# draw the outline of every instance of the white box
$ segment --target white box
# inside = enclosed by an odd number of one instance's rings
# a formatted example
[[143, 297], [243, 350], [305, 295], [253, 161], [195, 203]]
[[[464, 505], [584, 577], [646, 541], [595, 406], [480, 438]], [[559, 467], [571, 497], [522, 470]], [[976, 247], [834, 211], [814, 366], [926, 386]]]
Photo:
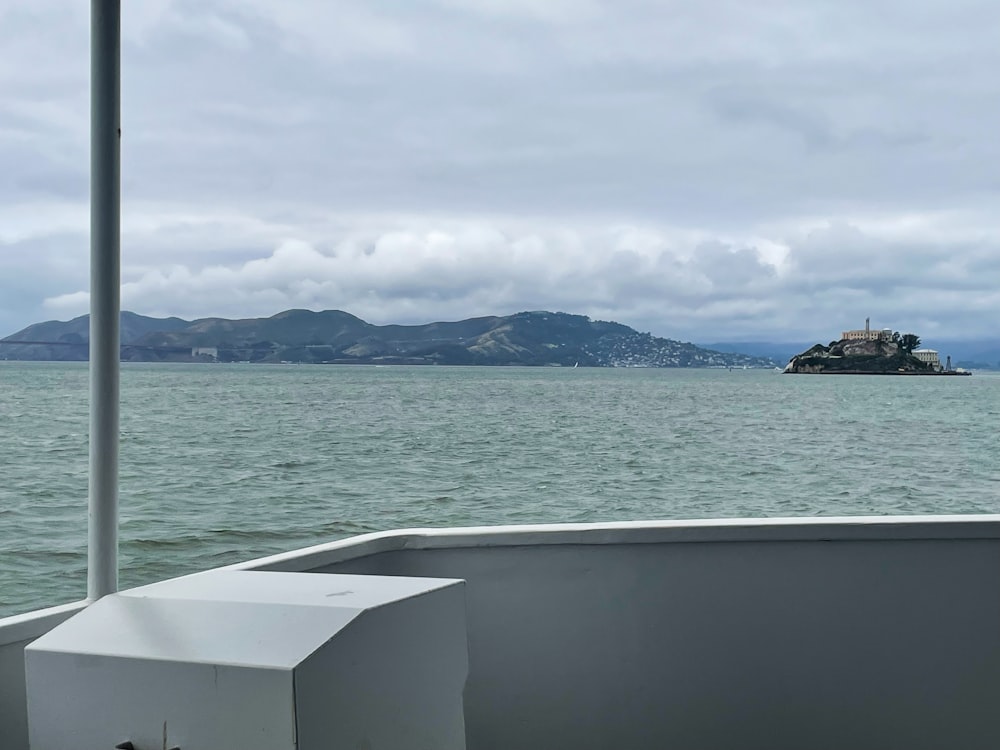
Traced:
[[105, 749], [130, 741], [136, 750], [209, 748], [213, 750], [311, 750], [349, 748], [462, 750], [465, 746], [462, 694], [468, 670], [464, 583], [455, 580], [326, 574], [222, 570], [190, 576], [105, 597], [31, 644], [25, 651], [30, 745], [32, 750]]

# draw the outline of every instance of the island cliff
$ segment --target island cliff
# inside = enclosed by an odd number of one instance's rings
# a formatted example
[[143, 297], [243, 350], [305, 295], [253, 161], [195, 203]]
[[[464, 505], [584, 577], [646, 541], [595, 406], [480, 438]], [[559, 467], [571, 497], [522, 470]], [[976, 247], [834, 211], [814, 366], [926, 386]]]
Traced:
[[843, 339], [826, 345], [818, 344], [792, 358], [785, 369], [784, 373], [805, 374], [938, 374], [932, 366], [906, 351], [898, 344], [890, 340], [855, 340]]

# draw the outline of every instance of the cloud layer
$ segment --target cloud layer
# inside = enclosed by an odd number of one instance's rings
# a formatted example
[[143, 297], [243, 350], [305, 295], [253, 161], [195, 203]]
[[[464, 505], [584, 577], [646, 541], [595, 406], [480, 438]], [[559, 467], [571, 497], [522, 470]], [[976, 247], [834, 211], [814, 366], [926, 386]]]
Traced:
[[[991, 134], [1000, 112], [993, 72], [1000, 64], [994, 35], [1000, 8], [985, 1], [874, 0], [861, 6], [812, 0], [755, 5], [726, 0], [675, 5], [636, 0], [534, 3], [515, 0], [273, 3], [262, 0], [155, 0], [123, 9], [123, 303], [137, 312], [186, 316], [267, 315], [289, 307], [342, 308], [376, 322], [416, 322], [545, 307], [592, 314], [678, 338], [820, 339], [861, 320], [953, 338], [991, 333], [1000, 305], [999, 141]], [[0, 325], [6, 333], [43, 317], [65, 317], [86, 311], [87, 17], [69, 0], [24, 0], [0, 9]]]

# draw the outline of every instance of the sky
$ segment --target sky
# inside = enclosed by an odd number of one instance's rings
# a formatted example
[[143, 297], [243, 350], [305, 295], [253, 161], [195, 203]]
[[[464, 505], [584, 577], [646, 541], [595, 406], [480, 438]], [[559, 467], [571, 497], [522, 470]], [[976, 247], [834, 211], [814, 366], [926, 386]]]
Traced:
[[[991, 337], [1000, 311], [1000, 48], [1000, 5], [990, 0], [700, 0], [138, 0], [122, 3], [122, 305], [141, 314], [190, 318], [267, 316], [289, 308], [342, 309], [375, 323], [421, 323], [544, 308], [611, 319], [660, 336], [695, 341], [826, 341], [863, 324], [917, 332], [925, 339]], [[73, 0], [5, 0], [0, 6], [0, 336], [41, 320], [68, 319], [88, 311], [89, 3]]]

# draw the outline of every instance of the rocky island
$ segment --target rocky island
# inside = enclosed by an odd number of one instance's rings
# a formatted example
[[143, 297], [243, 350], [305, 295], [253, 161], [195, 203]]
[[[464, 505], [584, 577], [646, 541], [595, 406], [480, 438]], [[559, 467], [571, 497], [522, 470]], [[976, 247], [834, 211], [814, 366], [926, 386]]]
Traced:
[[827, 345], [817, 344], [792, 358], [783, 371], [787, 374], [868, 374], [891, 375], [970, 375], [968, 371], [950, 369], [941, 365], [937, 352], [929, 349], [919, 349], [921, 342], [919, 337], [912, 333], [902, 334], [886, 329], [872, 330], [866, 319], [866, 328], [843, 332], [841, 339]]

